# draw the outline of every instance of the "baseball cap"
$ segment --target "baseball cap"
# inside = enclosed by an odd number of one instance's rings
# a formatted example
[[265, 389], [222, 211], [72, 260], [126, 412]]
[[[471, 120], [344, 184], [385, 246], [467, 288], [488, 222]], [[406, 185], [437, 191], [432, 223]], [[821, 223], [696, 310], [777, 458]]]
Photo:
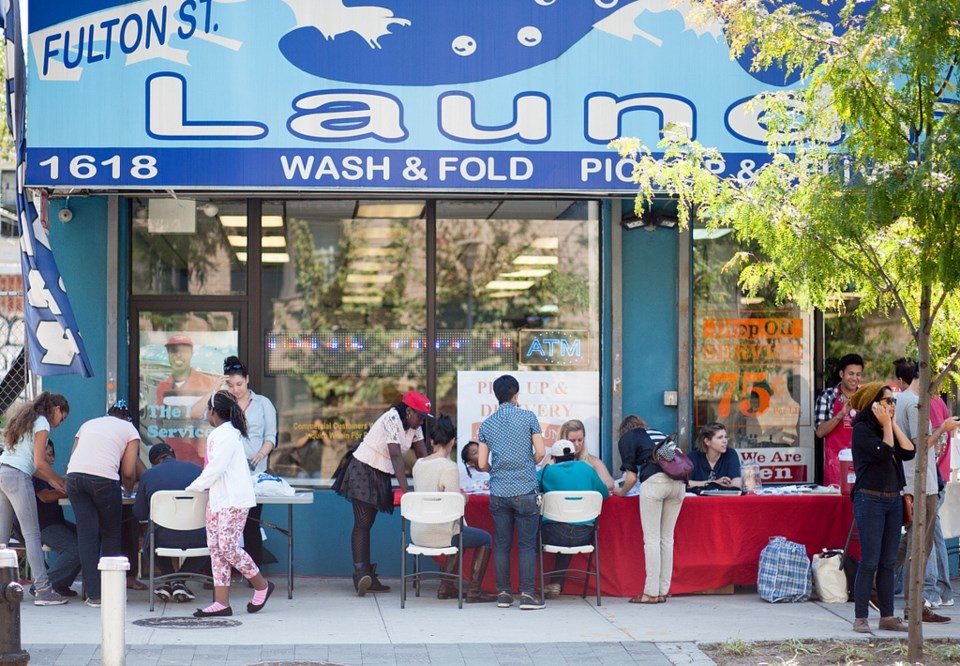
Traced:
[[159, 443], [152, 446], [149, 451], [148, 457], [151, 465], [156, 465], [159, 460], [165, 457], [176, 457], [173, 450], [167, 443]]
[[575, 445], [570, 440], [564, 439], [560, 439], [555, 441], [548, 451], [551, 457], [555, 458], [559, 458], [573, 455], [575, 452]]
[[193, 343], [192, 339], [188, 336], [184, 334], [176, 334], [171, 336], [168, 340], [165, 345], [167, 347], [178, 345], [185, 345], [193, 347]]
[[432, 418], [430, 412], [432, 404], [425, 395], [415, 391], [409, 391], [402, 396], [401, 402], [405, 405], [419, 412], [427, 417]]

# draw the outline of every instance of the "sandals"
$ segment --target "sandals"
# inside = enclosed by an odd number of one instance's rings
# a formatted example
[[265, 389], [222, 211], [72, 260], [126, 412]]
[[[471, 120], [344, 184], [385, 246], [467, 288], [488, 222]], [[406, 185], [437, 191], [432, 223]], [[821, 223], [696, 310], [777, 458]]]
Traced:
[[659, 603], [659, 598], [655, 596], [649, 596], [645, 594], [635, 596], [629, 600], [630, 603], [649, 604], [655, 604]]

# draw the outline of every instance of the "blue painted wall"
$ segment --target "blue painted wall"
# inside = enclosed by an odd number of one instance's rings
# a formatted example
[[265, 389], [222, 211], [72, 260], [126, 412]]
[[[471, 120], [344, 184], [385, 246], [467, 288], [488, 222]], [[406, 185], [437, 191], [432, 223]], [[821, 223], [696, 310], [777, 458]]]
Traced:
[[58, 468], [62, 471], [69, 457], [75, 434], [84, 421], [104, 414], [107, 406], [106, 377], [106, 293], [107, 197], [74, 198], [69, 199], [69, 207], [73, 213], [73, 220], [66, 224], [58, 222], [57, 213], [65, 204], [65, 200], [55, 200], [50, 203], [50, 233], [51, 245], [76, 317], [81, 335], [89, 356], [94, 375], [88, 379], [77, 375], [42, 378], [42, 389], [65, 395], [70, 404], [70, 416], [50, 434], [55, 443]]
[[678, 235], [676, 229], [659, 228], [651, 232], [639, 228], [622, 232], [623, 385], [623, 415], [638, 414], [653, 427], [668, 433], [677, 430], [677, 408], [663, 406], [663, 391], [678, 389], [677, 364], [677, 331], [678, 321], [677, 302], [678, 284], [677, 257]]

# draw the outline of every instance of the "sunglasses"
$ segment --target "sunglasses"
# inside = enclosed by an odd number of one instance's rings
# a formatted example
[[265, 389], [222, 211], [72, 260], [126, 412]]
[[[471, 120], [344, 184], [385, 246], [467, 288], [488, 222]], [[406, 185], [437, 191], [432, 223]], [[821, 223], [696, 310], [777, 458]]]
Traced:
[[242, 371], [244, 366], [243, 365], [238, 363], [233, 363], [235, 364], [226, 365], [224, 368], [225, 371], [237, 370], [241, 370]]
[[891, 396], [892, 397], [887, 397], [880, 400], [879, 401], [879, 402], [888, 404], [889, 405], [894, 405], [896, 404], [896, 400], [895, 398]]

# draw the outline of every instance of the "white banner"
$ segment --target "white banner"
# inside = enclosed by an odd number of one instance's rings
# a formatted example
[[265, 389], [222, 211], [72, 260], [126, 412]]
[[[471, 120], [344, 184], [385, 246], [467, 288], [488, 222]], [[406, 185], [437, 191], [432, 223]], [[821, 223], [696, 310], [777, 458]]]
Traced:
[[[535, 413], [539, 420], [547, 447], [559, 438], [560, 427], [568, 420], [575, 419], [584, 422], [586, 447], [593, 454], [599, 456], [600, 439], [599, 372], [520, 371], [510, 373], [520, 383], [519, 406]], [[480, 424], [498, 408], [498, 402], [493, 392], [493, 381], [505, 373], [501, 371], [465, 371], [458, 373], [457, 409], [458, 447], [462, 447], [472, 440], [476, 440]]]

